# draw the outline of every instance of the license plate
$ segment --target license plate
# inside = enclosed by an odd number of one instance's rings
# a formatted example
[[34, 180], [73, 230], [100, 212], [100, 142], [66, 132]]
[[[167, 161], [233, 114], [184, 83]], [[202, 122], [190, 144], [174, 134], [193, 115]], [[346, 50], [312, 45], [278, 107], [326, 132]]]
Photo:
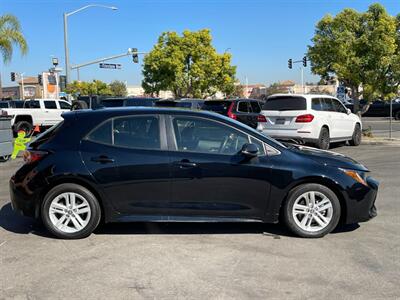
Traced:
[[285, 124], [285, 119], [283, 118], [280, 118], [276, 119], [275, 125], [276, 124], [280, 124], [278, 125], [282, 124]]

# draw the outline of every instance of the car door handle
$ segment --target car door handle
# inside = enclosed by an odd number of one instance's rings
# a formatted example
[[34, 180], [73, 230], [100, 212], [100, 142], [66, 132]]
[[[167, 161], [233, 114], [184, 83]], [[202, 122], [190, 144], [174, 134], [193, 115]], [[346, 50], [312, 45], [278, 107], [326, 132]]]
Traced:
[[107, 157], [107, 156], [102, 155], [97, 157], [93, 157], [92, 156], [91, 161], [95, 162], [104, 163], [102, 164], [109, 163], [115, 162], [114, 161], [114, 159], [112, 158]]
[[197, 167], [197, 164], [195, 162], [191, 162], [188, 160], [184, 159], [184, 160], [174, 162], [173, 164], [176, 165], [180, 166], [182, 168], [193, 168]]

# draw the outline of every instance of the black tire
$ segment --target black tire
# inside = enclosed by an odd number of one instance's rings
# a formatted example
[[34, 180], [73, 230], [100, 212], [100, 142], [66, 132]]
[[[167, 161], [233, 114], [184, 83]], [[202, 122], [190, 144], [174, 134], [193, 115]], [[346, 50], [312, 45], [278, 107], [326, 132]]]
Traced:
[[351, 146], [359, 146], [361, 144], [362, 136], [362, 132], [360, 124], [356, 124], [354, 130], [352, 137], [352, 138], [349, 142]]
[[0, 156], [0, 162], [6, 162], [10, 159], [11, 155], [7, 155], [3, 156]]
[[400, 110], [396, 112], [395, 111], [394, 116], [395, 120], [400, 120]]
[[[96, 198], [89, 190], [82, 186], [77, 184], [69, 183], [65, 183], [57, 186], [50, 190], [46, 195], [43, 201], [41, 208], [41, 218], [46, 228], [54, 235], [59, 238], [66, 239], [77, 239], [84, 238], [88, 236], [95, 230], [99, 223], [101, 218], [101, 210], [99, 202]], [[70, 233], [65, 232], [59, 229], [54, 225], [50, 219], [49, 212], [50, 206], [53, 200], [63, 193], [74, 193], [79, 195], [83, 197], [88, 202], [90, 209], [90, 217], [87, 225], [80, 230], [76, 232]]]
[[[295, 234], [301, 237], [308, 238], [317, 238], [322, 237], [330, 232], [335, 229], [339, 221], [341, 213], [341, 208], [339, 200], [333, 191], [325, 186], [318, 184], [305, 184], [297, 187], [290, 191], [283, 207], [283, 220], [287, 227]], [[307, 231], [303, 229], [298, 225], [294, 219], [292, 211], [296, 200], [303, 194], [311, 191], [318, 192], [324, 194], [331, 202], [333, 211], [331, 219], [327, 226], [317, 231]]]
[[72, 105], [71, 108], [72, 111], [77, 110], [83, 109], [87, 109], [88, 107], [87, 103], [85, 101], [79, 100], [75, 100]]
[[330, 146], [330, 137], [328, 128], [324, 127], [322, 127], [320, 133], [318, 140], [316, 144], [317, 148], [324, 150], [328, 150]]
[[33, 126], [30, 122], [26, 121], [20, 121], [15, 124], [14, 129], [15, 134], [19, 133], [17, 132], [22, 130], [26, 132], [25, 136], [29, 136], [32, 132], [33, 128]]

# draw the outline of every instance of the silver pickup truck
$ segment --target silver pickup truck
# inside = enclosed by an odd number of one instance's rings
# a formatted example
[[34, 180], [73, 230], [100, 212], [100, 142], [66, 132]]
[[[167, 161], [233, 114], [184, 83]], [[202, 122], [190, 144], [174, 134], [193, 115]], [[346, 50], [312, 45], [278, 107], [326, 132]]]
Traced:
[[12, 117], [11, 122], [12, 127], [15, 132], [22, 130], [26, 132], [30, 132], [34, 126], [49, 127], [54, 125], [62, 121], [61, 113], [71, 110], [71, 105], [67, 101], [51, 99], [35, 99], [31, 100], [26, 100], [24, 103], [23, 108], [0, 108], [0, 115]]

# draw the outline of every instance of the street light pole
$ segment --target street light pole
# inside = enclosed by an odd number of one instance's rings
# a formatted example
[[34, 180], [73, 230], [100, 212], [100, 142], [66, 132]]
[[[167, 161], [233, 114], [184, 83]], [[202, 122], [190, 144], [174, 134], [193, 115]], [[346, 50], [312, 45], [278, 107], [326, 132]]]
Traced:
[[67, 20], [68, 14], [66, 13], [63, 14], [64, 20], [64, 39], [65, 57], [65, 69], [66, 79], [66, 83], [67, 85], [70, 81], [70, 74], [69, 69], [70, 71], [69, 58], [68, 37], [68, 31], [67, 26], [68, 28]]
[[85, 6], [84, 6], [74, 11], [68, 13], [64, 13], [63, 15], [64, 23], [64, 38], [65, 58], [65, 65], [66, 79], [66, 83], [67, 85], [70, 81], [70, 69], [69, 58], [68, 37], [68, 17], [74, 14], [91, 7], [100, 7], [109, 9], [113, 10], [117, 10], [118, 8], [113, 6], [109, 6], [97, 4], [90, 4]]

